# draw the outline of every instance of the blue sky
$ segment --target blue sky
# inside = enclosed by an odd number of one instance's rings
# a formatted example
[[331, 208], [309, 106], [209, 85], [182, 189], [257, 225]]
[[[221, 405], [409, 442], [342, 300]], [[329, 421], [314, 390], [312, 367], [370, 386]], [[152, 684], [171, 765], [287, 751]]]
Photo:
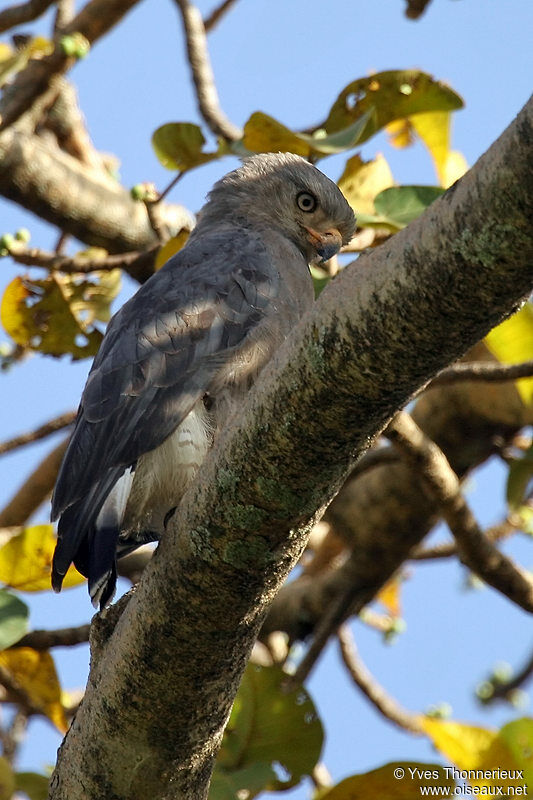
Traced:
[[[346, 0], [241, 0], [208, 38], [223, 110], [241, 126], [253, 111], [262, 110], [293, 127], [305, 127], [323, 118], [338, 93], [347, 83], [372, 71], [418, 67], [451, 85], [465, 100], [466, 108], [454, 115], [454, 144], [472, 165], [521, 108], [531, 92], [533, 7], [528, 0], [434, 0], [423, 18], [415, 23], [403, 17], [403, 0], [357, 3]], [[379, 679], [405, 705], [415, 711], [444, 700], [452, 704], [455, 718], [496, 726], [518, 715], [508, 706], [482, 711], [473, 699], [473, 687], [496, 661], [507, 660], [519, 666], [529, 650], [525, 614], [490, 590], [464, 591], [465, 572], [455, 563], [414, 567], [402, 593], [407, 629], [394, 646], [384, 646], [379, 635], [356, 623], [354, 629], [363, 658]], [[125, 186], [152, 179], [162, 189], [173, 176], [159, 165], [149, 145], [153, 129], [168, 121], [199, 121], [176, 10], [171, 2], [144, 0], [112, 35], [105, 37], [72, 73], [96, 147], [121, 157], [120, 175]], [[425, 740], [412, 738], [379, 719], [340, 669], [335, 648], [329, 647], [308, 683], [328, 731], [324, 759], [335, 779], [393, 760], [404, 759], [431, 761], [437, 758]], [[70, 364], [35, 356], [2, 376], [0, 440], [35, 426], [77, 404], [89, 363]], [[86, 622], [92, 611], [83, 587], [57, 597], [48, 593], [30, 597], [33, 627], [64, 626]], [[386, 154], [398, 183], [435, 183], [430, 156], [420, 145], [403, 152], [391, 149], [383, 135], [362, 146], [362, 157], [370, 158], [380, 151]], [[503, 469], [492, 463], [472, 479], [469, 496], [481, 523], [497, 522], [503, 512]], [[236, 163], [230, 159], [200, 168], [184, 178], [169, 198], [197, 211], [213, 182]], [[2, 497], [6, 499], [54, 442], [47, 443], [0, 458]], [[34, 769], [53, 762], [59, 739], [46, 722], [34, 721], [19, 766]], [[30, 228], [34, 245], [50, 248], [58, 233], [14, 205], [1, 201], [1, 232]], [[57, 664], [66, 687], [81, 685], [87, 669], [87, 651], [84, 647], [57, 652]], [[529, 568], [533, 562], [529, 545], [523, 539], [512, 546], [512, 552]], [[320, 167], [335, 179], [341, 174], [344, 159], [337, 157], [322, 161]], [[1, 264], [1, 287], [21, 270], [6, 259]], [[305, 787], [284, 795], [295, 800], [309, 796]], [[44, 21], [23, 29], [46, 32]], [[46, 509], [36, 519], [46, 522]], [[133, 289], [126, 281], [124, 297]], [[205, 13], [212, 3], [200, 2]]]

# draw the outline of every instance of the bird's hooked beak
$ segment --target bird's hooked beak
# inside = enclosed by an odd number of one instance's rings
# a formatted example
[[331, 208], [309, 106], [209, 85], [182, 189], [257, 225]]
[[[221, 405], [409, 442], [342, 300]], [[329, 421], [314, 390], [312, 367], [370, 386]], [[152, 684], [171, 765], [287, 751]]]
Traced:
[[320, 258], [320, 262], [325, 262], [338, 253], [343, 243], [339, 230], [335, 228], [331, 228], [323, 232], [320, 232], [308, 226], [303, 226], [308, 234], [308, 239], [312, 247], [316, 252]]

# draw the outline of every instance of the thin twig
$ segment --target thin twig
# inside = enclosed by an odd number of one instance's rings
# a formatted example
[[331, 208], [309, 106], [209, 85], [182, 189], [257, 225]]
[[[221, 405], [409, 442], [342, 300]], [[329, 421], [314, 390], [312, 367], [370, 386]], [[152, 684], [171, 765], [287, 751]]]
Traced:
[[88, 273], [98, 271], [109, 271], [115, 269], [129, 269], [139, 260], [149, 256], [154, 257], [160, 246], [158, 245], [145, 252], [135, 251], [92, 258], [82, 254], [67, 256], [41, 250], [37, 248], [29, 248], [18, 241], [10, 246], [9, 254], [14, 261], [29, 266], [35, 266], [68, 274], [75, 273]]
[[285, 680], [285, 687], [289, 690], [303, 683], [310, 673], [328, 641], [331, 635], [335, 634], [343, 621], [353, 613], [357, 613], [361, 608], [352, 608], [354, 592], [353, 587], [349, 586], [331, 601], [326, 612], [321, 619], [314, 631], [313, 639], [305, 655], [302, 659], [294, 673]]
[[197, 97], [199, 111], [212, 132], [230, 142], [239, 140], [242, 136], [242, 131], [227, 118], [221, 108], [208, 51], [206, 33], [201, 15], [198, 9], [187, 0], [174, 0], [181, 13], [186, 41], [187, 53]]
[[503, 364], [487, 362], [474, 362], [457, 364], [446, 368], [436, 375], [430, 383], [430, 387], [465, 381], [501, 382], [520, 379], [533, 376], [533, 359], [517, 364]]
[[36, 630], [29, 632], [12, 646], [16, 648], [23, 647], [30, 647], [35, 650], [42, 651], [55, 647], [70, 647], [89, 642], [90, 624], [86, 624], [75, 627], [53, 630]]
[[31, 21], [42, 15], [56, 0], [28, 0], [28, 2], [9, 7], [0, 12], [0, 33], [1, 33], [11, 28]]
[[44, 502], [53, 489], [59, 469], [68, 441], [68, 437], [54, 448], [41, 462], [23, 484], [0, 513], [0, 527], [11, 527], [19, 525], [24, 525], [37, 508]]
[[[435, 560], [447, 558], [458, 555], [458, 549], [456, 544], [452, 542], [446, 542], [430, 547], [417, 547], [409, 557], [413, 560]], [[485, 535], [491, 542], [495, 542], [505, 538], [512, 534], [517, 528], [512, 524], [510, 520], [506, 520], [498, 525], [493, 526], [486, 531]]]
[[76, 412], [67, 412], [51, 420], [38, 428], [0, 443], [0, 455], [4, 454], [25, 445], [33, 443], [69, 426], [74, 422], [76, 416]]
[[203, 20], [204, 28], [206, 33], [210, 32], [218, 23], [223, 16], [225, 15], [238, 0], [224, 0], [219, 6], [215, 7], [208, 17]]
[[418, 19], [424, 12], [431, 1], [432, 0], [406, 0], [407, 6], [405, 13], [406, 17], [413, 19]]
[[507, 681], [503, 682], [493, 682], [493, 693], [483, 703], [488, 704], [497, 699], [507, 699], [509, 694], [514, 690], [522, 687], [533, 675], [533, 651], [520, 671]]
[[358, 653], [355, 642], [347, 625], [342, 625], [337, 634], [343, 661], [352, 679], [375, 708], [385, 717], [399, 727], [412, 733], [419, 734], [423, 733], [419, 715], [407, 711], [392, 697], [385, 690], [377, 681], [362, 661]]
[[21, 708], [17, 708], [10, 725], [2, 734], [3, 755], [11, 765], [15, 761], [20, 747], [24, 742], [28, 721], [28, 715], [25, 709]]
[[436, 444], [426, 436], [407, 412], [399, 412], [387, 428], [386, 435], [402, 452], [420, 476], [428, 491], [438, 503], [443, 517], [456, 540], [461, 561], [481, 578], [527, 611], [533, 612], [533, 581], [528, 573], [499, 551], [484, 534], [461, 493], [459, 481], [444, 454]]

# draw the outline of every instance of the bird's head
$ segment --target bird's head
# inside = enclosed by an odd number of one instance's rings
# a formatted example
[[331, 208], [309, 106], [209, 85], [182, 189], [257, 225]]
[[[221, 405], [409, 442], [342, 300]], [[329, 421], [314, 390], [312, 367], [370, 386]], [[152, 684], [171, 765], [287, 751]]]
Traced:
[[218, 215], [227, 215], [227, 219], [247, 219], [255, 226], [278, 229], [295, 244], [309, 263], [321, 262], [330, 258], [349, 242], [355, 233], [356, 223], [353, 211], [335, 183], [303, 158], [292, 154], [269, 153], [256, 155], [246, 159], [241, 167], [226, 175], [214, 186], [202, 216], [216, 208]]

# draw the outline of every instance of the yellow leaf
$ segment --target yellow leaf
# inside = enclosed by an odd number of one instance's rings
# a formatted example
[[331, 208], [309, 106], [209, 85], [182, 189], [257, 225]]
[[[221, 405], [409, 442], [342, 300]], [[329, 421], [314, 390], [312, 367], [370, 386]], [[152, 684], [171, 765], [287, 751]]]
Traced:
[[23, 647], [9, 649], [0, 653], [0, 667], [8, 671], [13, 682], [27, 695], [31, 703], [44, 713], [62, 733], [66, 732], [68, 726], [64, 711], [60, 701], [61, 691], [53, 659], [48, 651], [38, 651], [31, 648]]
[[52, 273], [47, 279], [35, 280], [27, 276], [17, 277], [6, 286], [0, 309], [2, 323], [7, 333], [21, 346], [56, 356], [69, 353], [75, 358], [87, 357], [95, 354], [102, 339], [102, 333], [94, 327], [95, 320], [107, 321], [110, 314], [110, 304], [120, 289], [120, 270], [93, 272], [89, 275]]
[[[442, 753], [460, 770], [473, 771], [466, 778], [472, 786], [490, 786], [517, 787], [517, 778], [511, 772], [511, 777], [503, 776], [498, 770], [532, 769], [533, 763], [533, 754], [530, 746], [533, 741], [533, 720], [522, 720], [511, 723], [498, 731], [460, 723], [427, 718], [421, 718], [421, 725], [437, 749]], [[527, 746], [524, 748], [524, 738]]]
[[159, 270], [171, 257], [182, 249], [188, 240], [189, 232], [185, 230], [181, 230], [178, 235], [169, 239], [158, 251], [155, 261], [155, 271]]
[[431, 111], [431, 112], [415, 114], [410, 117], [410, 122], [413, 128], [424, 143], [428, 149], [433, 160], [438, 178], [442, 186], [444, 174], [443, 171], [447, 161], [450, 145], [450, 136], [451, 114], [449, 111]]
[[13, 794], [15, 790], [15, 778], [8, 760], [4, 757], [0, 757], [0, 800], [11, 800]]
[[454, 91], [431, 76], [418, 70], [396, 70], [377, 73], [369, 77], [356, 80], [344, 88], [333, 105], [324, 126], [329, 134], [347, 127], [369, 110], [373, 109], [372, 124], [367, 127], [360, 142], [365, 141], [377, 132], [395, 120], [404, 120], [414, 114], [437, 111], [450, 111], [463, 107], [463, 101]]
[[466, 173], [469, 167], [464, 155], [458, 151], [450, 151], [442, 168], [442, 185], [444, 188], [448, 188]]
[[[20, 533], [14, 536], [0, 548], [0, 580], [7, 586], [23, 591], [29, 592], [47, 590], [51, 588], [50, 580], [52, 557], [56, 542], [53, 526], [48, 524], [23, 528]], [[82, 583], [85, 579], [71, 566], [65, 577], [64, 588], [71, 587]]]
[[263, 112], [254, 112], [244, 126], [243, 145], [252, 152], [291, 152], [308, 159], [313, 149], [310, 143], [306, 141], [281, 123]]
[[43, 37], [36, 37], [17, 50], [6, 49], [8, 45], [3, 45], [0, 54], [0, 87], [14, 74], [25, 68], [29, 60], [42, 57], [51, 54], [54, 48], [53, 42]]
[[[503, 364], [514, 364], [523, 362], [533, 358], [533, 304], [527, 303], [521, 310], [492, 330], [485, 338], [484, 342], [492, 354]], [[523, 402], [526, 406], [533, 404], [533, 378], [523, 378], [514, 382]]]
[[356, 154], [347, 161], [344, 171], [338, 182], [339, 187], [354, 210], [356, 214], [375, 214], [374, 199], [381, 191], [394, 185], [394, 180], [389, 166], [386, 159], [380, 153], [374, 160], [365, 162]]
[[175, 122], [162, 125], [152, 134], [152, 145], [159, 161], [168, 169], [184, 172], [214, 159], [218, 158], [219, 154], [215, 152], [204, 153], [202, 148], [205, 143], [205, 139], [199, 126], [186, 122]]
[[385, 128], [389, 136], [390, 145], [399, 149], [405, 148], [413, 144], [415, 140], [412, 127], [408, 118], [396, 120], [385, 126]]
[[387, 610], [393, 617], [401, 617], [400, 588], [402, 581], [401, 577], [397, 577], [390, 580], [385, 584], [376, 597], [376, 598]]
[[449, 787], [449, 796], [453, 796], [452, 791], [455, 784], [453, 780], [447, 776], [442, 766], [434, 764], [406, 762], [393, 762], [363, 774], [354, 775], [344, 780], [336, 786], [320, 795], [320, 800], [368, 800], [372, 798], [379, 800], [420, 800], [422, 787]]

